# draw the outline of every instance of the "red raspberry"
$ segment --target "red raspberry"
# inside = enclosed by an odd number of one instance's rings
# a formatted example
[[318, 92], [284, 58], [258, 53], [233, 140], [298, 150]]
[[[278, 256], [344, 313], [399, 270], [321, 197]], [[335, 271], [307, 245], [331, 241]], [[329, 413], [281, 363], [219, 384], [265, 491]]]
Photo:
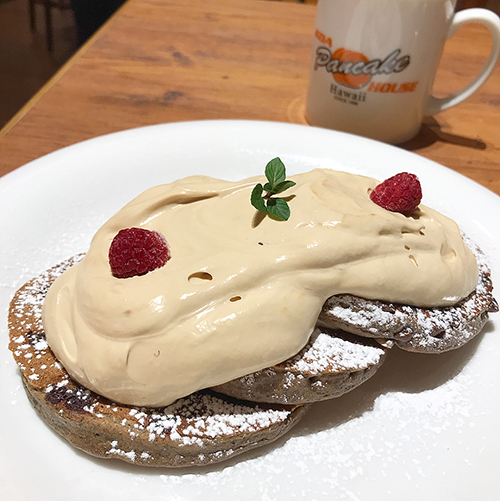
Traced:
[[117, 278], [126, 278], [143, 275], [158, 268], [164, 266], [170, 257], [170, 253], [168, 244], [165, 238], [160, 232], [135, 227], [121, 230], [116, 234], [109, 249], [109, 261], [112, 273]]
[[422, 196], [422, 192], [420, 183], [416, 175], [407, 172], [403, 172], [387, 179], [375, 187], [370, 194], [370, 198], [373, 202], [389, 211], [401, 213], [406, 216], [410, 216], [420, 204]]

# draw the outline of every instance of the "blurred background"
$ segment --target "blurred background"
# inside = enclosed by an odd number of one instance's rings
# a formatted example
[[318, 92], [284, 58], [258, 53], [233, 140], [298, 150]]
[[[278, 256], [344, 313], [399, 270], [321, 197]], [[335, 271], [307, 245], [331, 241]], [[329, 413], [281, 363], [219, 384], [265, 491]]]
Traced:
[[125, 0], [0, 0], [0, 129], [26, 104], [96, 30], [123, 4]]
[[[125, 0], [0, 0], [0, 129], [23, 107], [106, 20], [123, 4]], [[473, 7], [486, 7], [500, 14], [500, 0], [458, 0], [457, 9]], [[315, 4], [317, 0], [251, 0], [255, 1], [283, 1]]]

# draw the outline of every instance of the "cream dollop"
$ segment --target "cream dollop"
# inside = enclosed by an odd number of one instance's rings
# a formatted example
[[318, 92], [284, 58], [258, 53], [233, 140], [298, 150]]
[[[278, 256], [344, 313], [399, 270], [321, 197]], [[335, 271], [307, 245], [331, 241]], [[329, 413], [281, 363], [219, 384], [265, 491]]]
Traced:
[[[456, 223], [423, 205], [411, 218], [388, 211], [374, 204], [367, 195], [378, 183], [370, 178], [324, 169], [319, 169], [291, 177], [297, 184], [285, 194], [292, 212], [289, 221], [277, 221], [250, 206], [250, 190], [263, 178], [252, 178], [239, 182], [228, 182], [198, 175], [147, 190], [123, 208], [97, 232], [84, 259], [57, 279], [49, 290], [43, 309], [43, 322], [49, 345], [72, 377], [90, 389], [114, 401], [132, 405], [163, 406], [193, 392], [274, 365], [296, 354], [307, 342], [323, 304], [329, 296], [340, 293], [423, 306], [445, 306], [467, 296], [477, 285], [478, 273], [474, 257], [463, 241]], [[108, 260], [109, 244], [120, 229], [136, 226], [160, 231], [169, 241], [172, 256], [165, 266], [142, 276], [120, 279], [112, 276]]]

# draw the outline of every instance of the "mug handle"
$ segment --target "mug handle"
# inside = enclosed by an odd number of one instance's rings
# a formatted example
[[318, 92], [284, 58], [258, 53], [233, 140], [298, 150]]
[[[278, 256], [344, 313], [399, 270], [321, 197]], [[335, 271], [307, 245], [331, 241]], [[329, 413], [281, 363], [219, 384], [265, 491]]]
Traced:
[[481, 24], [487, 27], [491, 33], [492, 37], [492, 47], [488, 59], [479, 73], [468, 85], [446, 98], [437, 98], [430, 96], [425, 109], [424, 114], [429, 116], [446, 109], [459, 103], [475, 92], [484, 82], [488, 77], [494, 68], [500, 54], [500, 19], [496, 14], [489, 10], [480, 8], [471, 8], [456, 13], [453, 19], [448, 32], [448, 38], [451, 38], [460, 26], [470, 23], [476, 23]]

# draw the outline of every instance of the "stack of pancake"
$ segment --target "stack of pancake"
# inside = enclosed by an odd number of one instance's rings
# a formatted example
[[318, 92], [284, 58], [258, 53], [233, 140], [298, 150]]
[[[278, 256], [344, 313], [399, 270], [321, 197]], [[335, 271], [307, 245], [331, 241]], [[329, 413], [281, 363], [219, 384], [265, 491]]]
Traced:
[[460, 347], [479, 333], [487, 321], [489, 313], [499, 310], [492, 293], [490, 272], [481, 251], [469, 242], [479, 264], [479, 278], [477, 288], [469, 296], [453, 306], [438, 308], [424, 308], [365, 299], [349, 295], [332, 296], [325, 304], [309, 342], [297, 355], [279, 364], [182, 398], [167, 407], [147, 408], [118, 404], [90, 391], [73, 380], [54, 356], [46, 341], [41, 318], [42, 305], [48, 289], [55, 278], [82, 258], [77, 256], [45, 272], [19, 289], [12, 300], [9, 313], [10, 347], [22, 373], [22, 379], [30, 402], [44, 421], [76, 447], [94, 456], [105, 458], [117, 458], [131, 463], [150, 466], [179, 467], [216, 463], [277, 439], [293, 427], [314, 402], [338, 397], [354, 389], [372, 376], [382, 364], [393, 345], [405, 350], [427, 353], [439, 353]]

